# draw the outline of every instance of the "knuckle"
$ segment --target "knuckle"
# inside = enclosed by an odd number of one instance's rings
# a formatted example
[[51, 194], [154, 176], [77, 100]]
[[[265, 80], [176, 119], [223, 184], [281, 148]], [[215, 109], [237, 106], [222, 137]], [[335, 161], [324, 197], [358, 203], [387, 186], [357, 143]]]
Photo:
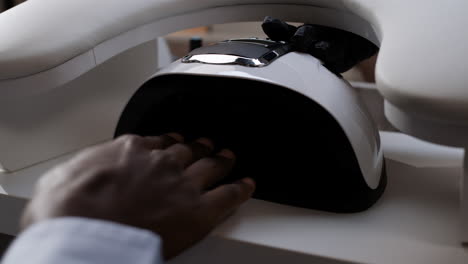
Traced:
[[158, 159], [162, 156], [160, 155], [164, 155], [164, 151], [160, 149], [152, 149], [150, 153], [151, 156], [156, 158]]
[[202, 162], [204, 167], [206, 167], [208, 169], [216, 169], [220, 167], [220, 162], [218, 160], [211, 158], [205, 158], [200, 161], [201, 162]]
[[127, 134], [120, 137], [119, 137], [117, 141], [123, 144], [126, 149], [132, 149], [141, 144], [142, 139], [140, 136], [131, 134]]
[[176, 157], [179, 156], [192, 155], [192, 148], [186, 144], [178, 143], [179, 144], [175, 144], [171, 151], [169, 153], [174, 156]]
[[169, 153], [165, 151], [156, 151], [158, 152], [154, 152], [154, 155], [157, 163], [159, 163], [169, 167], [179, 167], [179, 163], [180, 163], [176, 156], [175, 156], [171, 153]]
[[156, 151], [158, 152], [154, 152], [157, 157], [158, 160], [165, 163], [173, 163], [175, 160], [173, 156], [169, 153], [165, 151]]
[[179, 147], [184, 150], [192, 152], [191, 151], [193, 150], [192, 147], [186, 144], [178, 143]]
[[199, 161], [202, 166], [207, 170], [211, 171], [215, 171], [219, 173], [225, 173], [229, 171], [231, 169], [230, 168], [229, 164], [224, 163], [223, 161], [215, 158], [207, 157], [209, 158], [204, 158]]
[[113, 175], [115, 174], [115, 169], [109, 166], [97, 166], [99, 167], [91, 168], [89, 169], [88, 174], [92, 177], [101, 177]]

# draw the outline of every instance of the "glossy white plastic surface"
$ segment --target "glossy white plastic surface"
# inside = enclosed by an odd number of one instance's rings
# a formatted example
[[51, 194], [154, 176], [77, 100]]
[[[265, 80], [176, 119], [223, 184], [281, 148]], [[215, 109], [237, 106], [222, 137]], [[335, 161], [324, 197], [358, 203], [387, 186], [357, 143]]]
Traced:
[[323, 66], [319, 60], [307, 54], [294, 53], [286, 54], [265, 67], [249, 67], [237, 65], [220, 65], [196, 63], [185, 63], [177, 61], [156, 74], [152, 78], [169, 74], [183, 74], [238, 78], [275, 84], [297, 92], [306, 96], [320, 105], [335, 118], [345, 133], [353, 148], [363, 175], [366, 182], [370, 188], [374, 189], [379, 186], [383, 164], [383, 153], [377, 128], [357, 92], [343, 79], [338, 77]]

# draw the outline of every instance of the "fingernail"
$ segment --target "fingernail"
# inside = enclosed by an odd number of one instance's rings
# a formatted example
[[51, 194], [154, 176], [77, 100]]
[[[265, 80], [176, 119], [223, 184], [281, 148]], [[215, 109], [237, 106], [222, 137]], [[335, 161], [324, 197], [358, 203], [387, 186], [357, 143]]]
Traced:
[[220, 156], [230, 159], [235, 159], [236, 157], [234, 153], [230, 150], [226, 149], [221, 150], [218, 154]]
[[179, 142], [183, 142], [184, 141], [184, 137], [181, 134], [177, 133], [167, 133], [166, 135], [174, 139]]
[[214, 149], [214, 145], [212, 141], [213, 140], [211, 140], [207, 138], [200, 138], [196, 140], [196, 142], [201, 144], [211, 149]]

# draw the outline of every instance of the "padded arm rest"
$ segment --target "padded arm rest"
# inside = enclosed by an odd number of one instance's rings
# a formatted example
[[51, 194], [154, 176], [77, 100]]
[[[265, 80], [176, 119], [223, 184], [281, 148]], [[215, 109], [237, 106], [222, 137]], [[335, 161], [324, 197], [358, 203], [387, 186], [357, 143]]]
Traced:
[[[427, 117], [456, 122], [468, 118], [468, 75], [466, 71], [468, 64], [468, 36], [467, 32], [468, 18], [465, 13], [468, 8], [468, 0], [414, 0], [410, 1], [366, 0], [149, 0], [39, 0], [31, 0], [0, 15], [0, 93], [4, 92], [4, 96], [36, 89], [42, 85], [54, 88], [79, 76], [97, 65], [126, 50], [161, 35], [192, 26], [207, 24], [239, 21], [260, 20], [266, 15], [276, 16], [283, 19], [330, 25], [357, 33], [375, 42], [383, 41], [377, 69], [378, 88], [391, 103], [407, 111]], [[30, 87], [31, 82], [17, 81], [33, 77], [37, 85]]]
[[[202, 1], [180, 0], [102, 0], [98, 1], [88, 0], [43, 0], [39, 1], [29, 1], [6, 12], [0, 16], [0, 80], [24, 77], [54, 68], [75, 57], [93, 49], [102, 43], [144, 25], [173, 16], [192, 13], [196, 11], [218, 7], [247, 4], [256, 4], [266, 2], [261, 0], [240, 1], [230, 0], [206, 0]], [[319, 1], [286, 1], [274, 0], [267, 3], [284, 3], [312, 5]], [[331, 3], [321, 4], [326, 7], [341, 8], [340, 1], [322, 1]], [[194, 26], [198, 21], [192, 20]], [[157, 36], [150, 36], [154, 39]]]

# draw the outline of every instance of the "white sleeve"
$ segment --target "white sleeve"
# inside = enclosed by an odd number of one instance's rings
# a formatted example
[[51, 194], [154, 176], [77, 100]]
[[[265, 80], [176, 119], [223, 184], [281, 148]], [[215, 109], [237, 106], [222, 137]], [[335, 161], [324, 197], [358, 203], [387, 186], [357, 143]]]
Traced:
[[84, 218], [66, 217], [45, 221], [34, 225], [22, 233], [13, 243], [5, 255], [2, 264], [21, 264], [25, 263], [46, 264], [99, 264], [103, 263], [122, 264], [162, 264], [161, 241], [159, 237], [151, 232], [145, 230], [110, 222]]

